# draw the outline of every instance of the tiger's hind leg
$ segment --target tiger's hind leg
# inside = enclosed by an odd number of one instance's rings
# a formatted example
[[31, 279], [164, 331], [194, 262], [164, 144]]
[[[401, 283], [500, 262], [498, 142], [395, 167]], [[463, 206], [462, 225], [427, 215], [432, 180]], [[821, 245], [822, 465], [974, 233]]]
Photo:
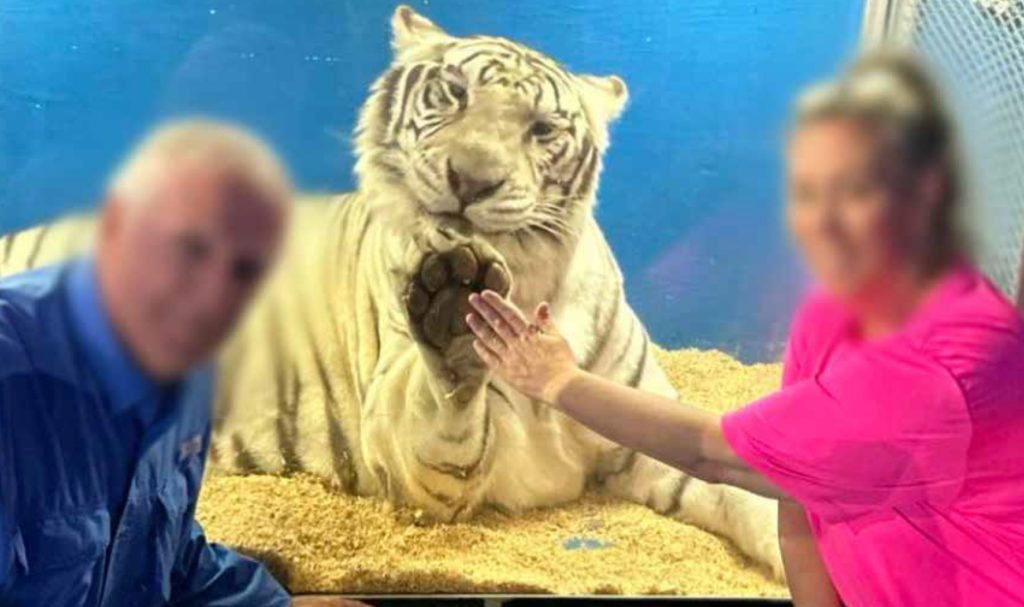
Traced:
[[643, 504], [661, 514], [698, 527], [727, 539], [743, 554], [757, 563], [769, 569], [776, 580], [785, 580], [778, 538], [777, 518], [778, 502], [728, 485], [707, 483], [672, 468], [658, 461], [630, 450], [618, 448], [603, 456], [595, 481], [605, 492]]

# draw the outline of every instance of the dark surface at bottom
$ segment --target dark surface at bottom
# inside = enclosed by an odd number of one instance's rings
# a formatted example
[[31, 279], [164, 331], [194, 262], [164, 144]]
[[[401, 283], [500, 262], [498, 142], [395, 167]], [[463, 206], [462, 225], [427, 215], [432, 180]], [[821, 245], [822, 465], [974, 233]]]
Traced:
[[375, 607], [416, 607], [420, 606], [439, 607], [537, 607], [549, 605], [563, 605], [575, 607], [602, 607], [627, 605], [638, 607], [651, 607], [663, 605], [672, 605], [728, 607], [792, 606], [792, 601], [783, 599], [739, 599], [717, 598], [659, 597], [632, 598], [622, 597], [531, 597], [527, 598], [498, 596], [466, 598], [444, 597], [420, 597], [371, 597], [359, 598], [364, 602]]

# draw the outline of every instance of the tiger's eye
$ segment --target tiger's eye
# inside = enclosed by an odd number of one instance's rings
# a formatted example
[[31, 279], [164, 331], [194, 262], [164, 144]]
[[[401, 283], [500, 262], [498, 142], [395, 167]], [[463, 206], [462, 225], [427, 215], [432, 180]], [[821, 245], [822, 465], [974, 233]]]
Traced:
[[448, 84], [449, 92], [455, 99], [459, 100], [463, 100], [466, 96], [467, 92], [465, 88], [457, 83], [449, 82]]
[[554, 130], [554, 126], [549, 123], [541, 121], [533, 123], [530, 129], [530, 135], [537, 137], [542, 137], [551, 134]]

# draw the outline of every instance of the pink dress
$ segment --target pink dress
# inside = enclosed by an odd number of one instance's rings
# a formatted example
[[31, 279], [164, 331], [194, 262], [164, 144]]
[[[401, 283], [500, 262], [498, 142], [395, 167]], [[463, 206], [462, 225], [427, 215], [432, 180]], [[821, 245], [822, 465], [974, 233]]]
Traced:
[[1024, 323], [1009, 303], [976, 270], [962, 265], [944, 277], [908, 323], [896, 333], [877, 340], [859, 340], [853, 322], [837, 302], [822, 294], [809, 297], [795, 318], [784, 368], [783, 389], [722, 419], [724, 436], [738, 455], [804, 506], [825, 564], [844, 603], [849, 606], [1024, 605]]

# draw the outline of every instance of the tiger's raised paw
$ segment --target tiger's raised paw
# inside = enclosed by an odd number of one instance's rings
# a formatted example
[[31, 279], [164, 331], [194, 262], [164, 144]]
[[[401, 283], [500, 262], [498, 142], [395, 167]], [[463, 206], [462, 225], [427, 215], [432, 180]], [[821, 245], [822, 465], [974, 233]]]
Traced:
[[469, 332], [465, 319], [470, 310], [468, 299], [470, 294], [490, 289], [504, 296], [510, 292], [511, 280], [509, 271], [505, 263], [476, 243], [464, 243], [442, 252], [431, 251], [425, 255], [410, 282], [404, 299], [414, 337], [418, 342], [433, 349], [450, 363], [458, 363], [448, 354], [452, 347], [463, 347], [471, 343]]

